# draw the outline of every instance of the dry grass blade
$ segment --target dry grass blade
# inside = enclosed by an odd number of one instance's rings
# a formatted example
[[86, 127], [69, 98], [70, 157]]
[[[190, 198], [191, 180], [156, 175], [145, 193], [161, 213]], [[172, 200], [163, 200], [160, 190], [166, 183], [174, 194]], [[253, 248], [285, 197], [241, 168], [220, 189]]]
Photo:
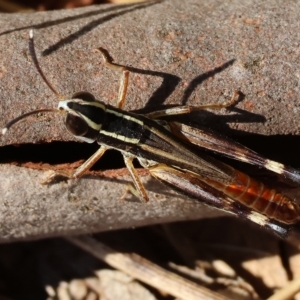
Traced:
[[205, 300], [225, 300], [226, 298], [192, 282], [174, 273], [167, 271], [136, 254], [126, 254], [117, 252], [91, 237], [87, 236], [81, 236], [79, 237], [68, 237], [67, 240], [81, 248], [115, 268], [122, 271], [131, 276], [147, 284], [160, 290], [162, 290], [175, 297], [183, 299], [196, 300], [200, 299]]
[[288, 285], [280, 290], [270, 297], [269, 296], [268, 300], [288, 300], [293, 298], [300, 290], [300, 278], [297, 278], [289, 283]]

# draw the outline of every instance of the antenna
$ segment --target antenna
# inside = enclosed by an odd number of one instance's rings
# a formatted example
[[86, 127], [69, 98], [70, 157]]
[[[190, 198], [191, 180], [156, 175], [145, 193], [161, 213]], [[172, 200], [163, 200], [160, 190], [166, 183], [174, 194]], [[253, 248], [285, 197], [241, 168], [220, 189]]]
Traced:
[[36, 53], [35, 49], [34, 44], [33, 30], [31, 29], [29, 32], [29, 49], [32, 59], [37, 70], [41, 76], [44, 81], [47, 85], [57, 97], [61, 99], [64, 98], [63, 96], [58, 93], [50, 83], [44, 74], [39, 64]]
[[[65, 98], [57, 92], [47, 79], [44, 74], [39, 64], [35, 50], [34, 44], [33, 31], [34, 30], [30, 30], [29, 33], [29, 49], [32, 59], [37, 70], [39, 74], [40, 74], [44, 81], [57, 97], [61, 99]], [[5, 135], [8, 130], [9, 130], [11, 126], [23, 119], [31, 115], [47, 112], [61, 112], [60, 110], [56, 109], [50, 109], [44, 108], [46, 109], [40, 109], [36, 110], [23, 114], [7, 123], [3, 129], [2, 130], [2, 135]]]
[[7, 123], [5, 127], [2, 130], [2, 135], [5, 135], [7, 131], [8, 131], [11, 126], [23, 119], [31, 115], [46, 112], [60, 112], [60, 110], [54, 109], [38, 109], [40, 110], [35, 110], [24, 114], [14, 119]]

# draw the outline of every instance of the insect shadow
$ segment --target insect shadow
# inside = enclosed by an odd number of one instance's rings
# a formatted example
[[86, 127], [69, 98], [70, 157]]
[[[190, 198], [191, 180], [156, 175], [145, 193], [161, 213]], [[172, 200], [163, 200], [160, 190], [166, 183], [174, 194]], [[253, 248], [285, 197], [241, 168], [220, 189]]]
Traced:
[[[166, 117], [171, 121], [176, 121], [190, 125], [197, 128], [198, 127], [212, 128], [217, 131], [231, 132], [233, 131], [228, 125], [228, 123], [262, 123], [266, 121], [265, 117], [251, 112], [246, 111], [236, 107], [228, 107], [227, 110], [231, 112], [231, 114], [220, 114], [206, 110], [197, 111], [182, 115]], [[182, 80], [180, 77], [169, 73], [141, 69], [133, 67], [125, 67], [132, 73], [161, 77], [163, 80], [161, 84], [147, 101], [146, 106], [133, 111], [140, 114], [147, 113], [156, 110], [178, 106], [178, 104], [174, 105], [164, 105], [164, 103], [169, 96], [173, 93]], [[180, 101], [182, 105], [188, 105], [189, 98], [195, 89], [205, 81], [217, 74], [222, 72], [234, 64], [235, 59], [231, 59], [220, 66], [198, 76], [193, 79], [183, 93], [183, 97]], [[240, 92], [239, 98], [238, 102], [242, 102], [246, 96]], [[220, 103], [218, 99], [214, 101]]]
[[156, 4], [163, 2], [165, 0], [155, 0], [153, 1], [149, 1], [145, 3], [118, 5], [104, 9], [103, 8], [96, 10], [93, 7], [93, 10], [76, 15], [59, 19], [44, 22], [37, 24], [19, 27], [13, 29], [0, 32], [0, 36], [15, 32], [17, 31], [33, 29], [39, 29], [46, 28], [69, 22], [75, 21], [79, 19], [90, 18], [98, 15], [105, 14], [105, 16], [95, 20], [89, 22], [84, 26], [78, 30], [72, 33], [58, 42], [43, 51], [42, 55], [46, 56], [57, 50], [65, 45], [73, 42], [81, 37], [91, 31], [98, 26], [115, 18], [124, 15], [133, 11], [149, 7]]
[[[151, 176], [147, 182], [143, 182], [144, 186], [148, 192], [153, 193], [153, 198], [157, 198], [158, 202], [164, 200], [164, 198], [175, 198], [180, 199], [186, 201], [186, 196], [183, 194], [178, 192], [162, 183], [158, 180], [152, 177]], [[84, 175], [84, 179], [100, 180], [104, 182], [111, 182], [120, 184], [124, 185], [124, 192], [123, 194], [124, 198], [119, 197], [121, 201], [124, 200], [127, 202], [131, 202], [143, 204], [140, 199], [136, 197], [136, 196], [129, 192], [126, 193], [126, 185], [132, 185], [132, 181], [128, 172], [124, 169], [124, 174], [128, 175], [128, 179], [121, 179], [120, 176], [115, 177], [111, 178], [104, 173], [88, 173]], [[181, 204], [185, 206], [185, 202]], [[191, 201], [195, 201], [191, 199]], [[141, 174], [138, 175], [141, 176]]]

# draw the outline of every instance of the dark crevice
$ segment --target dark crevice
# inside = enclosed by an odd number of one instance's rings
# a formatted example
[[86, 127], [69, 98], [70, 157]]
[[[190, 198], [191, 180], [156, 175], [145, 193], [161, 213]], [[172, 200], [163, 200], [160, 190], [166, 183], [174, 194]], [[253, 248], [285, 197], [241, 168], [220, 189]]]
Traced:
[[[92, 144], [73, 142], [51, 142], [53, 143], [35, 144], [24, 144], [16, 146], [11, 145], [0, 147], [0, 163], [28, 163], [26, 162], [55, 164], [72, 163], [81, 160], [86, 160], [100, 147], [96, 143]], [[296, 168], [300, 168], [300, 158], [299, 154], [300, 148], [300, 137], [296, 136], [271, 136], [250, 135], [246, 136], [238, 136], [235, 140], [249, 148], [268, 158], [288, 165]], [[115, 150], [108, 150], [96, 165], [94, 169], [100, 170], [124, 168], [124, 163], [121, 154]], [[227, 163], [232, 164], [236, 167], [239, 167], [240, 163], [237, 164], [231, 160], [225, 159], [218, 155], [215, 157]], [[244, 164], [241, 163], [242, 169]], [[246, 165], [246, 169], [249, 167]]]
[[236, 141], [245, 146], [268, 158], [296, 168], [300, 168], [300, 158], [299, 154], [300, 148], [300, 136], [282, 135], [270, 136], [251, 134], [244, 136], [239, 136], [235, 138]]
[[[99, 149], [99, 145], [74, 142], [51, 142], [53, 143], [35, 144], [26, 144], [15, 146], [8, 146], [0, 147], [0, 163], [25, 163], [29, 162], [36, 163], [47, 163], [53, 165], [67, 163], [72, 163], [81, 160], [86, 160]], [[104, 155], [96, 164], [93, 169], [101, 170], [112, 169], [116, 169], [124, 167], [123, 159], [120, 153], [114, 150], [109, 150]]]

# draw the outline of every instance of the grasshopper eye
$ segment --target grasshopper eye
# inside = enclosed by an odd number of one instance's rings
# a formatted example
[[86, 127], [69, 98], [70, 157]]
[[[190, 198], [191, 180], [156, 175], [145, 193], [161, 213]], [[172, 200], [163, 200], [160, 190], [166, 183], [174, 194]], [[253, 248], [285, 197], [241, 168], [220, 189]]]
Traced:
[[88, 130], [88, 124], [81, 118], [77, 116], [71, 114], [67, 114], [67, 116], [65, 122], [67, 129], [70, 133], [76, 136], [83, 136]]
[[95, 96], [88, 92], [78, 92], [74, 94], [73, 93], [72, 99], [79, 99], [83, 100], [87, 102], [94, 102], [95, 100]]

